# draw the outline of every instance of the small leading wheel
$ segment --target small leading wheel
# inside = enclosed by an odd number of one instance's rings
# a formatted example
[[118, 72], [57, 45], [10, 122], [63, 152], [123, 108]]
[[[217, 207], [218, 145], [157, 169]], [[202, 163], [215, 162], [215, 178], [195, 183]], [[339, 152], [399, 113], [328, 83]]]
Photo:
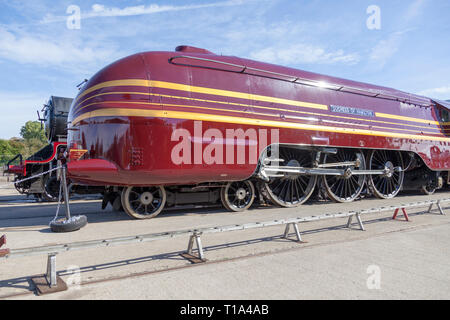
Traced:
[[324, 164], [344, 162], [354, 162], [358, 163], [358, 166], [353, 165], [341, 166], [332, 168], [339, 169], [343, 169], [345, 173], [341, 176], [324, 175], [323, 178], [324, 185], [328, 195], [334, 201], [342, 203], [354, 201], [359, 195], [363, 189], [365, 181], [365, 175], [353, 175], [351, 171], [365, 170], [365, 160], [362, 151], [350, 149], [339, 149], [336, 154], [326, 154], [324, 158]]
[[395, 197], [400, 191], [402, 187], [404, 177], [403, 164], [401, 153], [397, 151], [387, 150], [374, 150], [369, 154], [368, 165], [368, 170], [383, 170], [384, 174], [375, 174], [369, 175], [368, 182], [371, 189], [375, 196], [381, 199], [389, 199]]
[[[269, 182], [265, 184], [262, 191], [270, 201], [276, 205], [283, 207], [296, 207], [307, 201], [313, 192], [317, 181], [317, 176], [313, 175], [308, 175], [293, 173], [286, 173], [279, 177], [272, 177]], [[307, 150], [303, 150], [286, 148], [280, 148], [279, 153], [279, 157], [284, 160], [281, 164], [282, 166], [312, 168], [315, 160], [316, 153]]]
[[431, 195], [435, 193], [436, 189], [437, 188], [430, 185], [432, 184], [428, 183], [427, 185], [422, 186], [421, 191], [423, 194], [427, 195]]
[[166, 193], [163, 186], [143, 187], [135, 187], [131, 186], [123, 189], [121, 197], [122, 205], [125, 212], [131, 217], [135, 219], [148, 219], [156, 217], [164, 208], [166, 201]]
[[42, 195], [43, 198], [48, 201], [58, 201], [60, 190], [60, 180], [59, 182], [56, 176], [46, 176], [44, 179], [44, 191]]
[[221, 189], [221, 201], [225, 208], [231, 211], [238, 212], [244, 211], [248, 209], [253, 203], [255, 196], [255, 189], [253, 183], [250, 181], [240, 181], [238, 182], [231, 182], [229, 183]]

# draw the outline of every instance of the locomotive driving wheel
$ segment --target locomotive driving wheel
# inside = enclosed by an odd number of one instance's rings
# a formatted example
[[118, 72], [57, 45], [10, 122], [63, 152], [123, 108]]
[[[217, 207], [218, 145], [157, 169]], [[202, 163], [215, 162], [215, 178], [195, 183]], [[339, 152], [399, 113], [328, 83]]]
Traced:
[[363, 154], [360, 150], [346, 149], [339, 149], [336, 154], [325, 154], [324, 160], [324, 164], [344, 162], [354, 162], [358, 165], [345, 165], [347, 166], [332, 167], [335, 169], [343, 169], [345, 174], [340, 176], [324, 175], [323, 180], [325, 188], [329, 197], [333, 200], [341, 203], [354, 201], [359, 195], [363, 189], [365, 181], [365, 175], [353, 175], [351, 171], [360, 170], [365, 170], [365, 162]]
[[163, 186], [143, 187], [135, 187], [131, 186], [123, 189], [121, 197], [122, 205], [125, 212], [134, 219], [148, 219], [156, 217], [164, 208], [166, 201], [166, 193]]
[[387, 199], [395, 197], [400, 192], [403, 182], [404, 176], [402, 156], [400, 152], [389, 150], [374, 150], [370, 152], [368, 163], [368, 170], [384, 170], [384, 174], [375, 174], [369, 175], [368, 182], [371, 189], [375, 196], [381, 199]]
[[255, 189], [253, 183], [250, 181], [239, 181], [237, 182], [231, 182], [222, 188], [221, 193], [221, 201], [225, 208], [231, 211], [238, 212], [244, 211], [248, 209], [253, 203], [255, 198]]
[[[317, 176], [293, 173], [287, 173], [280, 177], [272, 177], [269, 182], [265, 183], [262, 191], [271, 202], [282, 207], [296, 207], [307, 201], [313, 192], [317, 181]], [[282, 164], [284, 166], [299, 167], [312, 168], [314, 163], [316, 153], [306, 150], [284, 148], [280, 148], [279, 153], [279, 157], [284, 160]]]

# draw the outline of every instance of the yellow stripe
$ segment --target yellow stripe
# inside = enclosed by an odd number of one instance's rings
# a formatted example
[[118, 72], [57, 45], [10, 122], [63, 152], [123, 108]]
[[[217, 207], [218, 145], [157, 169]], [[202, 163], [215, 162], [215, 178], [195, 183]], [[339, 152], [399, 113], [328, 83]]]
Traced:
[[[104, 82], [91, 87], [80, 93], [76, 100], [77, 101], [82, 97], [89, 93], [102, 88], [120, 86], [136, 86], [151, 87], [183, 91], [214, 95], [223, 96], [227, 96], [237, 98], [267, 102], [291, 105], [308, 108], [312, 108], [324, 110], [329, 110], [327, 105], [304, 102], [299, 101], [253, 94], [217, 89], [194, 86], [183, 84], [160, 81], [137, 79], [124, 79]], [[401, 116], [376, 112], [375, 114], [377, 117], [423, 123], [440, 125], [438, 121], [426, 120], [417, 118]]]
[[377, 117], [390, 118], [400, 120], [417, 122], [429, 124], [433, 124], [437, 125], [441, 124], [437, 121], [427, 120], [423, 119], [419, 119], [410, 117], [402, 116], [395, 115], [382, 113], [377, 112], [375, 113]]
[[[256, 106], [247, 104], [228, 102], [213, 100], [202, 99], [178, 96], [140, 92], [108, 92], [91, 96], [78, 104], [80, 105], [89, 100], [103, 95], [124, 94], [146, 95], [151, 96], [171, 98], [176, 99], [196, 101], [220, 104], [241, 106], [245, 107], [289, 112], [294, 113], [329, 117], [349, 120], [353, 120], [387, 124], [399, 125], [416, 128], [430, 129], [430, 126], [423, 126], [392, 122], [377, 120], [357, 118], [333, 115], [334, 114], [327, 114], [303, 111], [291, 110], [292, 109], [277, 108], [262, 106]], [[198, 108], [216, 110], [220, 110], [229, 112], [233, 112], [235, 111], [213, 108], [193, 106], [178, 105], [176, 106], [185, 107]], [[85, 108], [99, 103], [90, 103], [78, 109], [77, 113]], [[156, 105], [152, 103], [126, 101], [126, 103], [135, 103]], [[280, 115], [266, 114], [254, 112], [254, 113], [269, 116], [274, 116], [278, 117]], [[395, 130], [410, 131], [414, 131], [409, 129], [397, 129]], [[439, 133], [426, 130], [420, 130], [422, 131], [432, 133]], [[119, 103], [119, 101], [104, 101], [106, 102]], [[375, 126], [373, 127], [386, 128], [390, 127], [386, 127]], [[351, 125], [359, 125], [353, 123]], [[241, 110], [236, 112], [242, 112]], [[291, 115], [286, 117], [292, 117]], [[437, 130], [439, 128], [433, 128]]]
[[272, 97], [239, 92], [218, 89], [214, 89], [180, 84], [158, 81], [150, 81], [152, 87], [171, 89], [183, 91], [191, 91], [191, 92], [207, 94], [222, 96], [227, 96], [244, 99], [251, 100], [256, 100], [260, 101], [291, 105], [300, 107], [315, 108], [315, 109], [328, 110], [328, 106], [327, 105], [304, 102], [293, 100]]
[[103, 88], [119, 86], [148, 86], [148, 82], [147, 80], [137, 79], [130, 79], [128, 80], [118, 80], [103, 82], [84, 90], [84, 91], [80, 93], [77, 97], [75, 101], [77, 101], [84, 96], [89, 93]]
[[[187, 105], [169, 104], [165, 104], [145, 102], [127, 101], [125, 102], [128, 104], [149, 105], [156, 106], [171, 107], [190, 108], [210, 110], [220, 111], [224, 112], [245, 113], [240, 110], [227, 110], [219, 108], [204, 107], [198, 106]], [[410, 132], [417, 133], [417, 130], [406, 129], [400, 128], [392, 128], [384, 126], [377, 126], [373, 125], [374, 128], [389, 129], [400, 131], [405, 131]], [[249, 115], [258, 115], [279, 118], [281, 115], [262, 113], [256, 112], [246, 113]], [[294, 119], [309, 120], [303, 117], [286, 115], [285, 117], [289, 119]], [[344, 125], [349, 125], [349, 122], [344, 122], [328, 120], [321, 120], [327, 122], [332, 122]], [[107, 104], [126, 103], [121, 101], [105, 101], [103, 103]], [[365, 124], [361, 124], [351, 123], [351, 125], [360, 127], [364, 126], [368, 127], [372, 125]], [[95, 102], [97, 103], [92, 103], [85, 106], [86, 107], [93, 105], [103, 104]], [[435, 132], [423, 130], [423, 132], [432, 133], [438, 134], [440, 132]], [[390, 122], [376, 121], [383, 123], [388, 123]], [[339, 118], [345, 118], [344, 116]], [[319, 119], [315, 120], [319, 122]], [[391, 124], [397, 124], [396, 122]]]
[[181, 119], [226, 123], [230, 123], [252, 125], [285, 128], [319, 131], [376, 136], [380, 136], [398, 138], [443, 141], [450, 141], [450, 138], [437, 137], [433, 136], [422, 136], [369, 130], [342, 128], [298, 123], [289, 122], [255, 119], [240, 117], [226, 116], [187, 112], [174, 111], [154, 110], [119, 108], [105, 108], [82, 114], [73, 121], [74, 125], [83, 120], [89, 118], [107, 116], [122, 116], [151, 117]]
[[175, 83], [160, 81], [132, 79], [120, 80], [104, 82], [87, 89], [81, 93], [77, 98], [77, 102], [82, 97], [89, 93], [102, 88], [118, 86], [139, 86], [160, 88], [191, 92], [214, 95], [231, 97], [250, 100], [255, 100], [275, 103], [292, 105], [300, 107], [320, 109], [323, 110], [329, 110], [327, 105], [304, 102], [299, 101], [252, 94], [211, 88], [201, 87]]

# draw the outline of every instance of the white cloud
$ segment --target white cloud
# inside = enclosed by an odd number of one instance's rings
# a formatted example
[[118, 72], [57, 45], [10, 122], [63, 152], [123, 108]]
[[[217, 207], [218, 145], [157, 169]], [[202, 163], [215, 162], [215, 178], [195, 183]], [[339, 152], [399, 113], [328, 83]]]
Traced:
[[27, 35], [22, 35], [5, 30], [0, 27], [0, 58], [20, 63], [28, 63], [43, 66], [56, 66], [68, 70], [78, 70], [87, 68], [91, 65], [98, 63], [104, 63], [104, 61], [111, 61], [113, 57], [117, 57], [117, 52], [115, 48], [97, 47], [90, 47], [77, 45], [74, 40], [68, 39], [60, 39], [50, 38], [40, 35], [31, 36]]
[[414, 30], [414, 28], [406, 29], [408, 25], [415, 19], [419, 17], [423, 10], [426, 0], [415, 0], [406, 8], [405, 12], [399, 19], [400, 23], [400, 27], [407, 30], [392, 33], [385, 39], [380, 40], [372, 49], [369, 57], [370, 61], [377, 64], [381, 68], [397, 53], [400, 48], [401, 43], [403, 38], [403, 35], [410, 31]]
[[446, 85], [448, 86], [437, 87], [424, 90], [419, 93], [421, 95], [433, 97], [437, 99], [450, 99], [450, 85]]
[[[181, 11], [208, 8], [242, 5], [245, 0], [229, 0], [227, 1], [217, 2], [194, 5], [184, 5], [180, 6], [152, 4], [148, 5], [131, 6], [123, 8], [111, 7], [106, 7], [105, 5], [97, 4], [92, 5], [92, 10], [86, 13], [81, 12], [81, 18], [84, 19], [99, 17], [117, 17], [128, 16], [145, 15], [173, 11]], [[67, 20], [67, 16], [55, 16], [51, 14], [47, 14], [41, 21], [43, 23], [49, 23]]]
[[372, 62], [376, 63], [379, 67], [383, 67], [387, 62], [399, 49], [400, 44], [401, 40], [401, 33], [396, 32], [391, 34], [387, 39], [380, 40], [376, 45], [371, 51], [369, 58]]
[[282, 64], [314, 64], [312, 63], [321, 64], [328, 64], [341, 63], [351, 65], [358, 63], [360, 58], [358, 54], [350, 53], [352, 54], [347, 54], [342, 50], [337, 50], [329, 52], [320, 47], [308, 44], [297, 44], [291, 46], [278, 48], [274, 47], [270, 47], [257, 51], [255, 51], [250, 54], [251, 58], [271, 63]]
[[405, 13], [404, 18], [406, 22], [409, 22], [414, 19], [418, 17], [421, 13], [425, 4], [426, 0], [416, 0], [409, 6]]

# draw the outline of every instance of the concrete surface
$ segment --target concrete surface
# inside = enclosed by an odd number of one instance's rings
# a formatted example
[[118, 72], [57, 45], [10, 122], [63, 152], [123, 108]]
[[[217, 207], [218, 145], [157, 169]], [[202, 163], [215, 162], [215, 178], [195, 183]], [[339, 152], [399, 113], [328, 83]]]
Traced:
[[[450, 299], [450, 253], [448, 247], [450, 243], [450, 215], [426, 214], [426, 207], [409, 211], [411, 222], [391, 219], [393, 213], [373, 214], [362, 217], [367, 231], [343, 228], [348, 219], [338, 219], [300, 224], [303, 240], [308, 242], [301, 244], [280, 237], [284, 230], [283, 226], [226, 233], [209, 234], [202, 237], [208, 263], [201, 265], [192, 265], [178, 255], [186, 250], [188, 239], [184, 237], [135, 245], [91, 249], [60, 254], [56, 259], [58, 272], [66, 282], [73, 283], [68, 291], [39, 297], [34, 294], [30, 276], [43, 273], [46, 266], [46, 256], [38, 256], [0, 260], [0, 299], [246, 299]], [[51, 233], [48, 224], [55, 214], [56, 204], [50, 204], [8, 200], [0, 191], [0, 234], [6, 234], [9, 248], [17, 248], [177, 230], [191, 228], [226, 225], [337, 212], [449, 197], [450, 192], [440, 192], [432, 196], [406, 194], [391, 200], [366, 199], [349, 204], [337, 204], [329, 202], [314, 203], [291, 209], [268, 207], [254, 208], [243, 213], [230, 213], [220, 208], [175, 210], [164, 212], [156, 219], [140, 221], [130, 220], [124, 213], [114, 212], [109, 208], [102, 212], [99, 201], [73, 201], [71, 209], [73, 214], [87, 214], [89, 224], [81, 230], [73, 233], [59, 234]], [[78, 270], [74, 275], [66, 270], [74, 268]]]

